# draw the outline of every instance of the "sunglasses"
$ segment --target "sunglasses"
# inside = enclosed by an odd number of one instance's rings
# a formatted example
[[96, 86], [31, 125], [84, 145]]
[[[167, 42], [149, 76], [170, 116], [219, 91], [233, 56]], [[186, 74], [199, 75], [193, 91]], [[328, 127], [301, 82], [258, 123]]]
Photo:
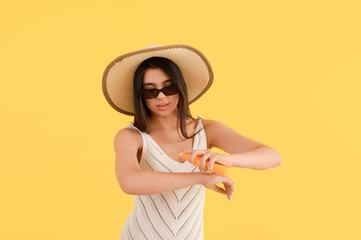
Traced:
[[164, 87], [161, 89], [154, 88], [152, 89], [143, 89], [141, 90], [141, 94], [145, 99], [149, 99], [154, 98], [158, 96], [159, 92], [163, 92], [166, 96], [177, 94], [179, 91], [176, 85], [174, 84], [172, 84], [172, 85]]

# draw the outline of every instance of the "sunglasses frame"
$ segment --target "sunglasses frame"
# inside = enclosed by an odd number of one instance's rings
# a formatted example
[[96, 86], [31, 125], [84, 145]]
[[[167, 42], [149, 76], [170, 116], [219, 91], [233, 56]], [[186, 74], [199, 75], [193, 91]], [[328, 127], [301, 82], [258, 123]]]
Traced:
[[[149, 99], [155, 98], [160, 94], [158, 93], [163, 92], [163, 94], [167, 96], [174, 95], [180, 92], [179, 91], [179, 90], [177, 86], [174, 83], [168, 86], [166, 86], [160, 89], [155, 88], [149, 89], [143, 89], [141, 90], [141, 94], [144, 99]], [[154, 91], [155, 89], [156, 93], [155, 92], [154, 97], [148, 97], [146, 98], [144, 95], [145, 93], [149, 91], [149, 90]], [[171, 94], [168, 94], [164, 92], [164, 89], [168, 89], [166, 88], [176, 89], [176, 92]]]

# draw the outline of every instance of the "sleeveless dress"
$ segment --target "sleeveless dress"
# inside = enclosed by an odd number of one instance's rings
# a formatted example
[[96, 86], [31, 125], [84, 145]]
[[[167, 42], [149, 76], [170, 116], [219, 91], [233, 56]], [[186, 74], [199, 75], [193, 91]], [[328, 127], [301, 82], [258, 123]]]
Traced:
[[[147, 195], [133, 195], [134, 208], [128, 217], [122, 229], [121, 233], [120, 240], [148, 240], [158, 239], [167, 240], [174, 239], [178, 240], [182, 239], [197, 240], [204, 240], [203, 227], [203, 213], [206, 189], [202, 184], [197, 184], [191, 186], [159, 194]], [[140, 162], [140, 169], [164, 172], [200, 172], [199, 168], [186, 161], [181, 163], [172, 159], [168, 156], [164, 152], [151, 136], [135, 127], [132, 123], [128, 123], [128, 127], [137, 129], [141, 135], [143, 140], [143, 145], [142, 154]], [[193, 139], [193, 149], [207, 149], [206, 135], [203, 128]], [[196, 132], [203, 127], [202, 120], [203, 116], [199, 116]]]

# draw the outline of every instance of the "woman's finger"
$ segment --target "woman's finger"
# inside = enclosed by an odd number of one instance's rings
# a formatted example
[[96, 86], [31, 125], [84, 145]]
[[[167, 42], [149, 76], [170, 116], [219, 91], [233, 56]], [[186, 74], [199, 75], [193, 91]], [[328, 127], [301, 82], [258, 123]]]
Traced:
[[203, 150], [193, 150], [190, 156], [190, 161], [193, 165], [194, 164], [194, 160], [197, 155], [203, 155], [205, 151]]
[[224, 186], [226, 190], [228, 199], [231, 200], [232, 195], [234, 191], [234, 183], [229, 179], [227, 179], [227, 181], [223, 183]]
[[207, 166], [209, 173], [210, 173], [214, 172], [213, 171], [214, 162], [216, 161], [216, 157], [217, 156], [213, 155], [211, 156], [210, 156], [208, 164], [208, 168]]
[[223, 188], [219, 187], [216, 185], [215, 185], [211, 187], [211, 189], [216, 191], [217, 192], [221, 193], [222, 194], [226, 194], [226, 192]]
[[200, 168], [203, 173], [203, 171], [206, 172], [207, 170], [206, 162], [208, 158], [209, 158], [211, 154], [208, 152], [209, 153], [205, 153], [200, 159], [200, 166], [201, 166]]

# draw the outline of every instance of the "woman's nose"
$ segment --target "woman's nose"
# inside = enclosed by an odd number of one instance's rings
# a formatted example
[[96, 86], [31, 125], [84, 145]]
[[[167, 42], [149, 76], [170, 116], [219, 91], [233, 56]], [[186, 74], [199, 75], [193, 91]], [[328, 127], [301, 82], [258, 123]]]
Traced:
[[158, 98], [163, 98], [167, 96], [161, 91], [160, 91], [157, 97]]

